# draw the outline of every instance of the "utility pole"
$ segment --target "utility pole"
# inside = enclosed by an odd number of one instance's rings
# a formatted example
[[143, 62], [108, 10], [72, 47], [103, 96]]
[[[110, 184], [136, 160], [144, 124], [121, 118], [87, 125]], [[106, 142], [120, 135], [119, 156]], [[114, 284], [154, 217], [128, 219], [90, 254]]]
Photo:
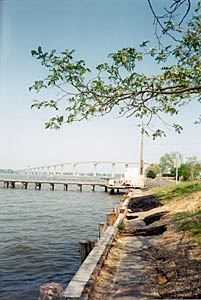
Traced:
[[144, 167], [143, 152], [143, 147], [144, 131], [144, 127], [143, 120], [142, 118], [141, 131], [141, 141], [140, 156], [140, 175], [143, 175], [144, 171]]
[[181, 164], [178, 152], [176, 155], [175, 163], [176, 173], [176, 185], [178, 182], [178, 168], [179, 168]]
[[190, 180], [193, 181], [194, 179], [193, 172], [194, 174], [193, 170], [194, 172], [193, 168], [194, 170], [194, 161], [192, 161], [191, 164], [191, 171]]

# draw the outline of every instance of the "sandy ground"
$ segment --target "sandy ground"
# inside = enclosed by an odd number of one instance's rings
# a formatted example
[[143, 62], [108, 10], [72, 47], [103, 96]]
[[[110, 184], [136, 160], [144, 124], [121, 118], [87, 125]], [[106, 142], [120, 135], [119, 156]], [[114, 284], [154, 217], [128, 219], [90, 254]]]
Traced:
[[[201, 207], [201, 192], [196, 192], [182, 200], [179, 200], [173, 204], [152, 208], [148, 211], [133, 212], [130, 209], [129, 219], [125, 220], [125, 228], [117, 237], [114, 241], [107, 258], [98, 278], [93, 292], [90, 299], [97, 300], [103, 300], [116, 299], [129, 300], [138, 298], [149, 299], [158, 299], [163, 298], [176, 299], [201, 299], [201, 250], [192, 243], [190, 236], [186, 233], [177, 230], [177, 221], [172, 217], [172, 213], [188, 210], [192, 211]], [[155, 217], [150, 219], [150, 215]]]

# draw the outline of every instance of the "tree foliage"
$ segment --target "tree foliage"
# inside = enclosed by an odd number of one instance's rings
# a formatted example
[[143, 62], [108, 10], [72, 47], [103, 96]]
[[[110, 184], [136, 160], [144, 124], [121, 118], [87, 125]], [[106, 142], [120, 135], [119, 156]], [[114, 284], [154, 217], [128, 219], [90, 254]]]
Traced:
[[[191, 8], [191, 4], [192, 0], [172, 0], [170, 3], [169, 7], [165, 6], [162, 14], [158, 14], [154, 8], [154, 2], [151, 0], [147, 0], [150, 9], [152, 13], [154, 18], [155, 34], [157, 38], [159, 45], [163, 47], [163, 44], [161, 40], [161, 37], [168, 35], [172, 40], [176, 41], [176, 37], [172, 34], [170, 30], [172, 26], [172, 24], [175, 24], [174, 27], [177, 26], [177, 30], [181, 30], [181, 27], [184, 21], [187, 17], [189, 13]], [[183, 13], [179, 14], [178, 11], [180, 10], [183, 9]], [[177, 23], [175, 23], [175, 20], [177, 20]]]
[[145, 173], [148, 178], [155, 178], [158, 173], [159, 175], [160, 171], [160, 166], [158, 164], [154, 163], [151, 164], [146, 168]]
[[147, 172], [146, 176], [147, 174], [147, 178], [155, 179], [156, 177], [156, 175], [152, 169], [151, 169]]
[[[90, 118], [90, 117], [101, 116], [111, 112], [117, 106], [120, 115], [129, 117], [146, 118], [146, 124], [148, 127], [154, 115], [161, 119], [164, 114], [174, 115], [178, 114], [180, 107], [193, 101], [195, 95], [198, 101], [201, 101], [201, 84], [200, 79], [201, 71], [200, 62], [201, 50], [200, 1], [197, 1], [197, 5], [193, 16], [187, 24], [186, 30], [183, 30], [170, 20], [167, 25], [164, 34], [179, 34], [179, 39], [174, 46], [168, 46], [158, 49], [151, 47], [149, 41], [143, 41], [138, 49], [130, 47], [121, 49], [114, 53], [109, 54], [107, 61], [96, 66], [97, 75], [90, 78], [91, 70], [86, 65], [85, 60], [76, 60], [74, 50], [65, 49], [58, 57], [55, 49], [50, 52], [44, 52], [40, 46], [37, 50], [32, 50], [32, 56], [39, 60], [44, 67], [48, 69], [48, 75], [45, 79], [36, 81], [29, 89], [38, 92], [44, 89], [51, 88], [55, 88], [59, 90], [57, 96], [49, 100], [35, 100], [32, 106], [38, 109], [45, 107], [50, 107], [54, 109], [58, 112], [45, 124], [45, 128], [53, 128], [58, 129], [63, 124]], [[136, 65], [143, 62], [147, 55], [157, 63], [162, 63], [160, 75], [155, 74], [151, 76], [136, 72]], [[152, 133], [153, 138], [166, 134], [163, 130], [158, 128]], [[182, 128], [179, 124], [171, 124], [177, 132], [181, 132]], [[175, 64], [169, 64], [168, 60], [174, 58]], [[146, 133], [150, 132], [147, 126]], [[196, 122], [200, 122], [201, 118]]]
[[160, 158], [160, 163], [159, 163], [161, 170], [162, 173], [170, 173], [172, 168], [173, 170], [174, 168], [174, 167], [176, 159], [177, 153], [179, 156], [180, 163], [182, 161], [182, 157], [181, 154], [176, 152], [171, 152], [173, 153], [167, 153]]
[[[195, 180], [199, 178], [200, 176], [201, 168], [201, 164], [198, 162], [197, 162], [193, 165], [190, 163], [185, 163], [181, 164], [181, 165], [178, 170], [178, 179], [179, 177], [186, 181], [187, 180]], [[174, 167], [171, 171], [171, 175], [175, 177], [176, 175], [176, 170]]]

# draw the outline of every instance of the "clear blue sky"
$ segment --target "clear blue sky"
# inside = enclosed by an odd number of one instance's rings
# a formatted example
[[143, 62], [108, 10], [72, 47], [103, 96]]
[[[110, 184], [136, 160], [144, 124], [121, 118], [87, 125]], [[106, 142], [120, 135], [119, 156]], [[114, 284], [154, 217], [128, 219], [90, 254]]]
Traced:
[[[0, 96], [1, 100], [0, 119], [0, 137], [1, 143], [0, 168], [9, 168], [18, 169], [30, 166], [37, 166], [72, 161], [106, 160], [123, 161], [139, 161], [140, 139], [140, 133], [135, 119], [117, 118], [115, 114], [100, 118], [64, 126], [60, 131], [44, 130], [44, 123], [51, 115], [50, 110], [31, 110], [30, 107], [36, 95], [28, 91], [29, 86], [36, 80], [43, 78], [45, 72], [38, 62], [31, 57], [31, 50], [41, 46], [46, 51], [56, 48], [59, 52], [66, 48], [71, 49], [76, 49], [76, 56], [85, 59], [91, 67], [98, 63], [104, 62], [108, 54], [124, 47], [136, 47], [144, 40], [153, 40], [154, 29], [152, 25], [153, 18], [145, 0], [7, 0], [3, 0], [1, 17], [0, 78]], [[193, 124], [193, 120], [199, 116], [199, 106], [193, 104], [182, 110], [176, 121], [181, 123], [184, 127], [184, 134], [178, 135], [172, 130], [167, 130], [167, 138], [153, 141], [145, 136], [144, 155], [144, 160], [149, 163], [158, 162], [160, 157], [167, 152], [178, 151], [185, 157], [196, 155], [201, 160], [201, 150], [200, 127]], [[155, 73], [159, 67], [147, 61], [138, 70], [144, 72]], [[166, 3], [171, 2], [167, 0], [163, 1], [154, 0], [155, 6], [159, 11], [161, 2]]]

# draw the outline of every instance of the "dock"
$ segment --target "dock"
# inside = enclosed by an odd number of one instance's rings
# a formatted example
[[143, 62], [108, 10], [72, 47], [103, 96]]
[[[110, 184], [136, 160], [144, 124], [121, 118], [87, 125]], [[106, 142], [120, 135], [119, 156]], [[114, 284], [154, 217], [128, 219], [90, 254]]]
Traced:
[[70, 185], [75, 185], [77, 186], [79, 191], [83, 191], [83, 186], [91, 186], [93, 192], [94, 191], [96, 186], [103, 187], [105, 191], [106, 192], [110, 192], [111, 194], [118, 193], [122, 190], [126, 190], [134, 188], [134, 186], [128, 185], [113, 185], [102, 182], [88, 182], [82, 181], [84, 182], [76, 181], [61, 181], [41, 180], [21, 179], [0, 179], [0, 182], [3, 182], [5, 188], [8, 188], [15, 189], [16, 187], [24, 189], [27, 189], [30, 184], [34, 185], [36, 191], [37, 190], [41, 190], [43, 184], [44, 185], [49, 185], [51, 191], [54, 191], [55, 187], [55, 185], [63, 185], [64, 189], [64, 191], [68, 191]]

